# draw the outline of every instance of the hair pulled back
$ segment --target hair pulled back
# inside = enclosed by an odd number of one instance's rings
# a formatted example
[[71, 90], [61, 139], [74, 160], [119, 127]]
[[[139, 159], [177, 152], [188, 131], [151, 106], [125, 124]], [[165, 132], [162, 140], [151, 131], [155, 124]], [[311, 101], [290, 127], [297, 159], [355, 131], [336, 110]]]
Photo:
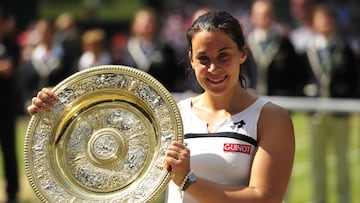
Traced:
[[189, 51], [192, 52], [192, 40], [194, 35], [202, 31], [221, 31], [229, 35], [229, 36], [237, 45], [240, 51], [245, 44], [245, 40], [242, 27], [237, 19], [230, 14], [224, 11], [211, 11], [200, 16], [194, 21], [192, 25], [189, 29], [187, 33], [187, 39]]

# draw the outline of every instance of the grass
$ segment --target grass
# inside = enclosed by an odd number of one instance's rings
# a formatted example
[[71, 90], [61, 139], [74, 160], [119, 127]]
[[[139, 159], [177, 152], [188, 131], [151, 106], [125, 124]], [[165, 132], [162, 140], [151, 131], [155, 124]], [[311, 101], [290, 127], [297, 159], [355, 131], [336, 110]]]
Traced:
[[[292, 203], [306, 203], [311, 202], [312, 190], [310, 171], [310, 158], [309, 143], [308, 118], [305, 113], [297, 113], [293, 115], [293, 118], [296, 136], [296, 141], [297, 145], [295, 158], [295, 162], [289, 189], [287, 202]], [[360, 187], [360, 176], [358, 172], [360, 169], [360, 131], [359, 133], [360, 125], [360, 115], [354, 114], [351, 120], [351, 130], [349, 154], [350, 168], [352, 202], [360, 202], [360, 193], [357, 191]], [[336, 164], [334, 150], [330, 149], [327, 157], [328, 171], [328, 185], [329, 199], [328, 203], [337, 203], [336, 181], [335, 168]]]
[[[306, 113], [293, 113], [293, 118], [296, 135], [296, 141], [297, 145], [293, 172], [286, 199], [288, 203], [307, 203], [311, 202], [312, 189], [310, 173], [310, 166], [309, 162], [310, 154], [308, 146], [309, 144], [308, 119]], [[360, 171], [360, 115], [354, 114], [352, 117], [351, 137], [350, 141], [349, 158], [351, 167], [351, 186], [352, 202], [360, 202], [360, 194], [358, 190], [360, 187], [360, 174], [357, 172]], [[22, 203], [35, 203], [39, 201], [30, 186], [25, 175], [23, 160], [23, 148], [24, 140], [28, 119], [27, 117], [22, 117], [18, 119], [17, 132], [17, 146], [19, 162], [21, 182], [21, 188], [19, 196]], [[329, 203], [337, 203], [337, 199], [335, 185], [335, 167], [334, 154], [331, 150], [327, 158], [329, 170]], [[0, 156], [0, 203], [5, 199], [4, 187], [5, 183], [3, 179], [2, 156]], [[162, 203], [162, 197], [161, 197], [155, 203]]]

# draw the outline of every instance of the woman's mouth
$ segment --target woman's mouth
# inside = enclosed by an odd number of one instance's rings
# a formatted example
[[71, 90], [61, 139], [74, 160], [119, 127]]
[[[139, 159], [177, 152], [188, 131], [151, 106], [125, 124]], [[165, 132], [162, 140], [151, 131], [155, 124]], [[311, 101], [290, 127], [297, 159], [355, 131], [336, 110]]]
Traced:
[[218, 84], [224, 81], [227, 77], [225, 76], [221, 78], [207, 78], [208, 81], [215, 84]]

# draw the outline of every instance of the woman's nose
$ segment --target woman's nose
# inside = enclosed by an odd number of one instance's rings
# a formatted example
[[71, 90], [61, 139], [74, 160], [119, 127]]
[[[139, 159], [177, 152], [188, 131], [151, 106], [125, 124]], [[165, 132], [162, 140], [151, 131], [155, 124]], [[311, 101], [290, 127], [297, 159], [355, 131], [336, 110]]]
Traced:
[[217, 65], [213, 62], [211, 62], [209, 66], [209, 67], [208, 71], [211, 72], [212, 72], [216, 71], [217, 67]]

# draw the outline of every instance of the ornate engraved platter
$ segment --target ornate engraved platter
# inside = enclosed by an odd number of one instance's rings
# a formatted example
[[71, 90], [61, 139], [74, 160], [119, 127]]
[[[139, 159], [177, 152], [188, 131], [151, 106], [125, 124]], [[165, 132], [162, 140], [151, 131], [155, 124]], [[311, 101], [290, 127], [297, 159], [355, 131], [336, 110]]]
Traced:
[[42, 202], [90, 203], [151, 202], [162, 193], [170, 180], [170, 173], [163, 168], [163, 159], [167, 148], [174, 139], [183, 143], [183, 130], [180, 114], [175, 101], [171, 94], [156, 80], [146, 73], [131, 67], [112, 65], [91, 68], [74, 74], [57, 85], [53, 90], [58, 96], [55, 106], [48, 111], [42, 111], [32, 117], [28, 125], [25, 138], [24, 153], [26, 175], [34, 191]]

